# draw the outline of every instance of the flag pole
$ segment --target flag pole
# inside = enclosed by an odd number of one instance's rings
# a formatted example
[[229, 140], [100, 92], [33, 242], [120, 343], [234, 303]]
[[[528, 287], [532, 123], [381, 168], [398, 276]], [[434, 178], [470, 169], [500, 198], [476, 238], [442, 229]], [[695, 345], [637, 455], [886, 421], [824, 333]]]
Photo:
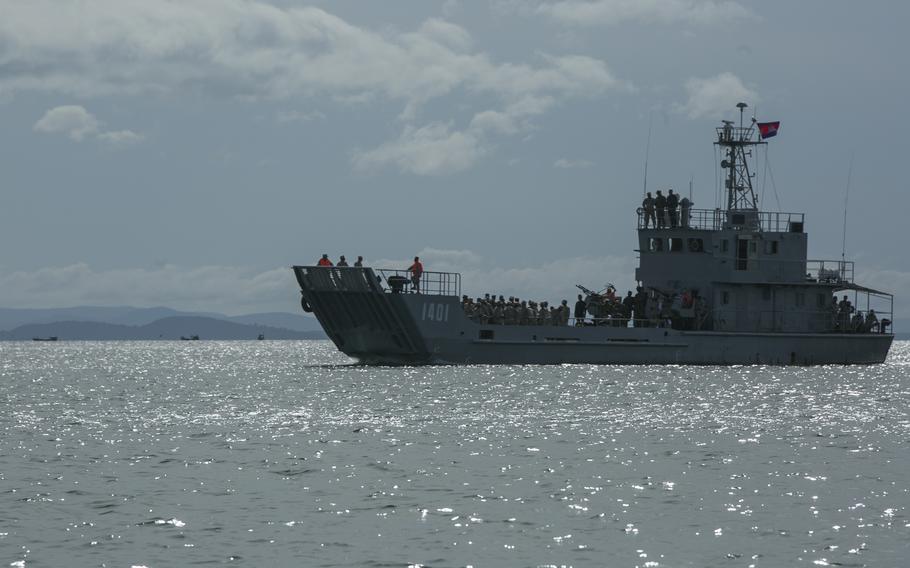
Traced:
[[843, 223], [842, 236], [842, 251], [841, 274], [841, 278], [844, 279], [846, 270], [845, 265], [846, 235], [847, 225], [847, 217], [849, 193], [852, 177], [852, 172], [855, 154], [855, 150], [852, 151], [848, 169], [848, 173], [847, 182], [845, 190]]

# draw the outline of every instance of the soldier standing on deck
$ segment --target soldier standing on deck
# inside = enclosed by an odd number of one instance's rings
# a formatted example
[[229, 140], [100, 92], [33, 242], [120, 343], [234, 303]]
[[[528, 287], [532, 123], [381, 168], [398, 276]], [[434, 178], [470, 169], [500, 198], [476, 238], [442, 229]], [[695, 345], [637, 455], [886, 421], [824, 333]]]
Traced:
[[657, 221], [657, 228], [666, 228], [666, 216], [665, 218], [667, 204], [667, 200], [660, 190], [657, 190], [656, 195], [655, 202]]
[[635, 309], [633, 325], [636, 327], [647, 327], [646, 312], [648, 301], [647, 295], [641, 286], [637, 287], [637, 292], [635, 296]]
[[622, 316], [624, 319], [624, 327], [627, 326], [629, 319], [631, 319], [635, 304], [636, 303], [632, 291], [628, 291], [626, 297], [622, 301]]
[[584, 325], [584, 321], [586, 313], [587, 307], [582, 295], [579, 293], [578, 298], [574, 308], [575, 325], [580, 326]]
[[670, 226], [674, 228], [678, 226], [678, 211], [679, 199], [672, 189], [668, 190], [667, 205], [670, 221]]
[[411, 273], [411, 278], [414, 292], [420, 294], [420, 280], [423, 273], [423, 264], [419, 261], [419, 257], [415, 256], [414, 259], [414, 263], [406, 270]]
[[650, 192], [648, 192], [642, 203], [642, 207], [644, 214], [644, 228], [649, 228], [649, 221], [656, 227], [657, 225], [655, 217], [655, 201]]
[[683, 197], [680, 201], [680, 226], [684, 228], [688, 228], [690, 223], [690, 212], [691, 208], [694, 203], [687, 197]]

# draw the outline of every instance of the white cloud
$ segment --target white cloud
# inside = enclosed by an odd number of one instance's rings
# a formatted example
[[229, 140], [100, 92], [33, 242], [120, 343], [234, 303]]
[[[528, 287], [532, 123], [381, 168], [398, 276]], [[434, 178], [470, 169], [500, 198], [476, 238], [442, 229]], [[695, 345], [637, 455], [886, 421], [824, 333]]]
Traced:
[[[87, 97], [149, 93], [177, 94], [190, 90], [218, 97], [285, 99], [326, 95], [338, 101], [360, 103], [383, 99], [402, 103], [405, 126], [399, 138], [355, 157], [356, 166], [394, 164], [404, 171], [419, 174], [451, 173], [469, 167], [490, 148], [489, 137], [512, 135], [528, 128], [530, 118], [570, 98], [599, 96], [608, 90], [624, 87], [603, 61], [588, 56], [535, 54], [533, 62], [495, 62], [488, 54], [475, 50], [471, 36], [466, 29], [440, 18], [430, 18], [411, 32], [379, 32], [354, 25], [317, 7], [282, 7], [262, 0], [155, 0], [96, 0], [79, 3], [39, 0], [20, 2], [0, 1], [4, 17], [0, 21], [0, 68], [0, 96], [39, 91]], [[486, 111], [477, 113], [475, 124], [460, 130], [446, 119], [418, 121], [424, 102], [458, 91], [470, 109], [471, 97], [483, 98]], [[285, 120], [306, 120], [310, 116], [287, 114]], [[452, 151], [452, 156], [441, 156], [439, 151]], [[108, 139], [127, 140], [112, 134]], [[425, 150], [416, 143], [430, 144]]]
[[78, 142], [83, 140], [86, 136], [91, 136], [97, 133], [100, 124], [96, 118], [83, 107], [75, 105], [66, 105], [53, 108], [47, 111], [42, 118], [35, 123], [34, 130], [46, 133], [58, 133], [67, 135], [73, 140]]
[[472, 166], [486, 151], [481, 140], [469, 131], [452, 131], [451, 125], [437, 122], [420, 128], [408, 126], [397, 140], [387, 142], [371, 150], [358, 153], [354, 158], [354, 165], [361, 170], [386, 165], [396, 165], [404, 172], [422, 175], [436, 175], [452, 173], [464, 170]]
[[364, 170], [382, 166], [397, 165], [401, 171], [421, 175], [436, 175], [453, 173], [467, 169], [488, 152], [492, 144], [489, 140], [497, 135], [513, 135], [532, 129], [530, 119], [543, 113], [555, 103], [552, 97], [524, 96], [510, 103], [502, 110], [488, 110], [477, 113], [464, 131], [454, 130], [452, 123], [435, 123], [419, 128], [407, 125], [398, 140], [388, 142], [372, 150], [356, 152], [353, 162], [358, 169]]
[[561, 0], [553, 2], [544, 2], [538, 6], [537, 11], [563, 23], [574, 25], [613, 25], [631, 21], [646, 23], [671, 24], [682, 23], [701, 25], [712, 25], [754, 19], [754, 14], [740, 3], [728, 0]]
[[593, 166], [593, 162], [586, 160], [581, 159], [577, 160], [574, 160], [563, 158], [554, 161], [554, 167], [564, 169], [572, 169], [587, 168]]
[[95, 137], [106, 142], [117, 145], [124, 145], [138, 142], [144, 139], [141, 135], [129, 130], [111, 131], [101, 131], [102, 123], [82, 106], [74, 105], [65, 105], [50, 109], [32, 126], [35, 131], [52, 134], [64, 134], [76, 142], [81, 142], [87, 137]]
[[472, 39], [469, 33], [461, 27], [441, 19], [431, 18], [421, 25], [420, 32], [426, 36], [433, 37], [442, 44], [446, 45], [457, 51], [469, 51], [472, 46]]
[[4, 17], [0, 22], [0, 42], [5, 46], [0, 61], [7, 69], [0, 77], [0, 92], [50, 91], [86, 96], [148, 92], [174, 92], [199, 87], [229, 96], [291, 97], [322, 92], [344, 96], [375, 92], [397, 100], [425, 101], [461, 88], [500, 95], [539, 91], [576, 93], [602, 90], [616, 82], [601, 61], [582, 56], [544, 57], [542, 65], [493, 63], [486, 54], [472, 51], [471, 35], [463, 28], [440, 19], [429, 19], [414, 32], [381, 34], [349, 23], [316, 7], [284, 8], [259, 0], [157, 0], [96, 0], [85, 3], [61, 3], [56, 0], [2, 1]]
[[739, 102], [745, 102], [753, 106], [760, 101], [759, 94], [748, 87], [735, 75], [729, 72], [725, 72], [709, 78], [691, 78], [686, 81], [685, 87], [688, 97], [686, 102], [675, 107], [677, 111], [685, 114], [692, 119], [708, 116], [719, 116], [733, 108]]

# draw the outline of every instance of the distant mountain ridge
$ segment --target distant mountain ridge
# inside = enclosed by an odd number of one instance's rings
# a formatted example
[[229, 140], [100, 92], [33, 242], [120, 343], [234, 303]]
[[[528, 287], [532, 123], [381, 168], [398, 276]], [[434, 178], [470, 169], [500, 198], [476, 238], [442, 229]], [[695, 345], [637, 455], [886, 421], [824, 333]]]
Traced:
[[326, 337], [322, 331], [303, 332], [267, 326], [242, 324], [208, 317], [190, 316], [177, 316], [157, 320], [142, 326], [132, 326], [99, 322], [82, 322], [70, 321], [36, 324], [26, 324], [9, 331], [0, 332], [0, 340], [28, 340], [38, 337], [57, 337], [61, 340], [176, 340], [185, 337], [197, 336], [201, 339], [224, 340], [256, 340], [260, 334], [267, 339], [320, 339]]
[[280, 312], [228, 316], [216, 313], [200, 312], [183, 312], [165, 307], [142, 308], [128, 307], [84, 307], [36, 309], [0, 308], [0, 340], [27, 340], [36, 337], [56, 336], [61, 339], [82, 340], [178, 339], [182, 336], [198, 335], [203, 339], [256, 339], [261, 333], [268, 339], [309, 339], [326, 337], [320, 326], [314, 317]]
[[79, 306], [63, 308], [0, 308], [0, 331], [8, 331], [25, 324], [51, 323], [61, 321], [79, 321], [141, 326], [163, 318], [185, 316], [205, 317], [245, 324], [253, 324], [284, 328], [296, 331], [316, 331], [322, 329], [314, 317], [297, 314], [281, 312], [258, 313], [235, 316], [229, 316], [214, 312], [193, 312], [181, 311], [166, 307], [139, 308], [128, 306]]

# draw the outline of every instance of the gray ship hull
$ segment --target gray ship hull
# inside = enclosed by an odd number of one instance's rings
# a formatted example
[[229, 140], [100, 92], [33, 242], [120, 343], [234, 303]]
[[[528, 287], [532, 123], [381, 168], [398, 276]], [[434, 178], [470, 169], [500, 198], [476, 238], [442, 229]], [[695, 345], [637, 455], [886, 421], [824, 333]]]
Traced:
[[848, 364], [871, 364], [884, 362], [893, 339], [893, 334], [865, 333], [752, 333], [687, 331], [656, 327], [482, 325], [466, 317], [458, 296], [391, 293], [385, 289], [370, 268], [337, 268], [293, 267], [301, 288], [304, 307], [312, 311], [339, 350], [365, 364], [692, 364], [704, 365], [759, 364], [788, 365]]

